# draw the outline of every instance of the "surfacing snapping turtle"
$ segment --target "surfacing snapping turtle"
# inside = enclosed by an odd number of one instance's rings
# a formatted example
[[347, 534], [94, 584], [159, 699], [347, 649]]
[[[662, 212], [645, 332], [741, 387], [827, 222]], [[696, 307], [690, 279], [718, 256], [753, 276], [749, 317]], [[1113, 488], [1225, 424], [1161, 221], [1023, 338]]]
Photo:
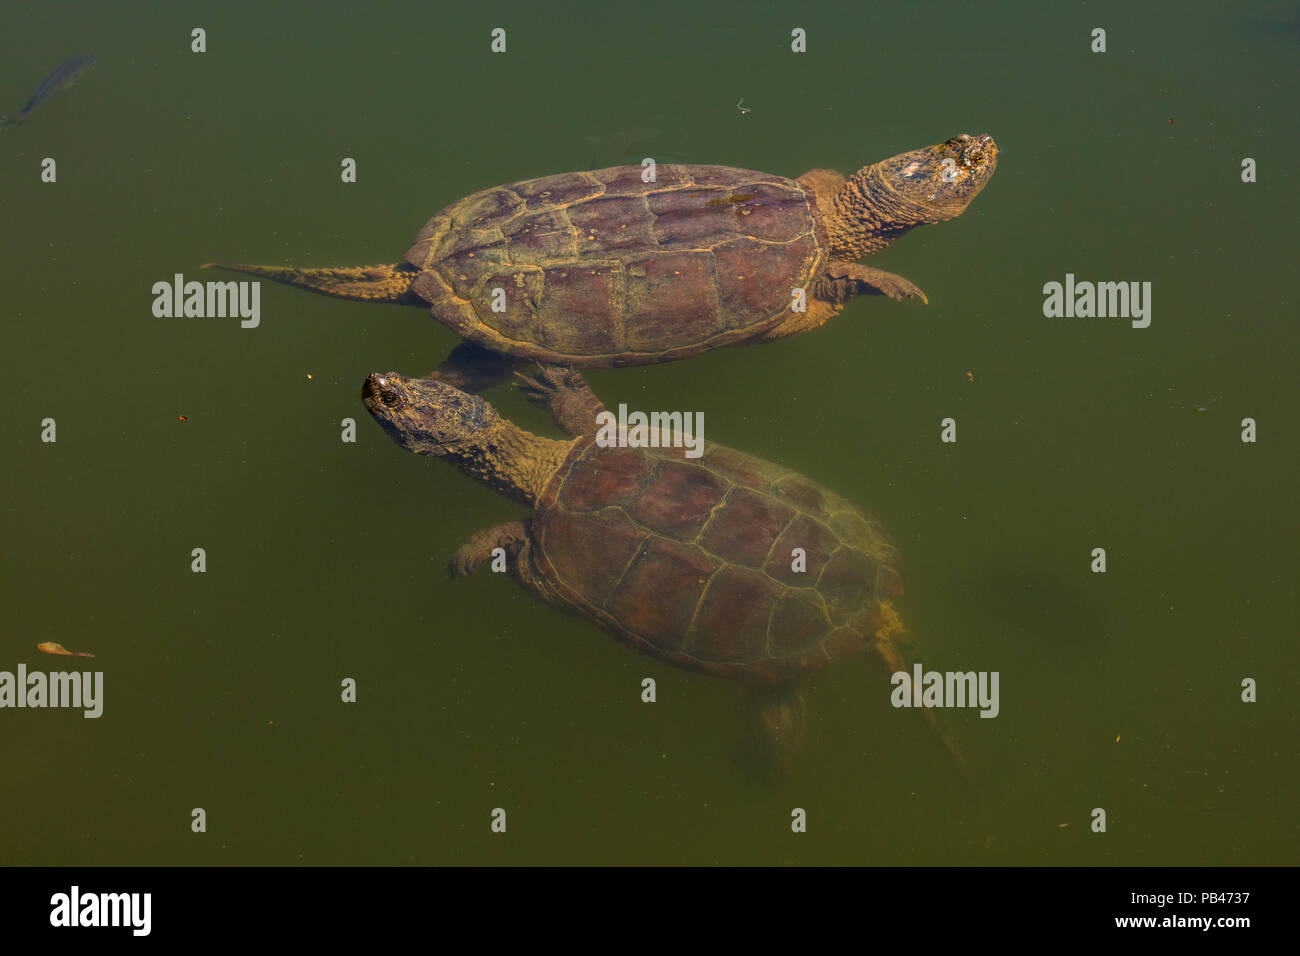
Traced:
[[[494, 383], [517, 359], [577, 367], [623, 366], [675, 360], [726, 345], [780, 338], [820, 326], [856, 294], [926, 299], [920, 289], [900, 276], [857, 263], [918, 225], [950, 220], [963, 212], [996, 170], [998, 150], [991, 136], [961, 134], [945, 142], [899, 155], [862, 169], [847, 179], [837, 172], [817, 168], [796, 179], [722, 166], [658, 165], [655, 182], [643, 182], [639, 165], [563, 174], [490, 188], [453, 203], [428, 221], [401, 263], [355, 268], [314, 269], [236, 264], [222, 266], [344, 298], [378, 302], [429, 303], [434, 317], [466, 339], [433, 375], [469, 391]], [[794, 311], [794, 289], [806, 290], [806, 311]]]
[[[393, 373], [372, 373], [363, 386], [363, 402], [376, 420], [404, 449], [447, 459], [496, 490], [536, 506], [534, 517], [482, 531], [456, 553], [452, 572], [463, 576], [490, 560], [494, 548], [505, 549], [511, 570], [527, 589], [547, 601], [572, 607], [635, 647], [687, 668], [749, 683], [753, 724], [768, 770], [783, 771], [803, 736], [803, 705], [793, 686], [799, 676], [851, 655], [874, 653], [891, 672], [908, 669], [896, 640], [903, 629], [890, 601], [901, 589], [896, 548], [876, 518], [795, 472], [714, 443], [697, 459], [686, 458], [682, 448], [603, 447], [593, 439], [600, 402], [572, 370], [546, 369], [530, 382], [532, 397], [546, 402], [562, 425], [578, 437], [566, 442], [530, 434], [500, 417], [488, 402], [432, 379], [409, 379]], [[959, 767], [961, 758], [928, 709], [925, 713]], [[806, 571], [792, 570], [792, 551], [800, 547], [806, 555]]]

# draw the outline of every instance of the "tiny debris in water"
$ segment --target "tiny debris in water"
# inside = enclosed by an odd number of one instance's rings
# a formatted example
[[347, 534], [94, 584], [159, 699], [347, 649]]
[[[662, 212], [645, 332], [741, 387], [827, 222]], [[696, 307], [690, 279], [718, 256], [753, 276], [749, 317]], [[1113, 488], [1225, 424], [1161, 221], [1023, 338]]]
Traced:
[[60, 644], [55, 642], [43, 642], [37, 645], [37, 649], [44, 653], [56, 655], [72, 656], [92, 658], [96, 656], [93, 653], [83, 652], [73, 652], [69, 651]]

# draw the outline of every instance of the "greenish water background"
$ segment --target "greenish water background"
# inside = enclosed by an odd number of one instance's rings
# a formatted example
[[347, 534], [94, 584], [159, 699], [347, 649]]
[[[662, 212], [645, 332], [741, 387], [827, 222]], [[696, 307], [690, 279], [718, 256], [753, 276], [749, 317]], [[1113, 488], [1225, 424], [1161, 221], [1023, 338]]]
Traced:
[[[0, 710], [0, 862], [41, 864], [636, 863], [1280, 864], [1297, 862], [1296, 443], [1296, 54], [1293, 4], [1121, 4], [699, 4], [618, 5], [383, 5], [47, 5], [4, 8], [0, 107], [14, 112], [52, 66], [82, 51], [100, 55], [90, 74], [0, 138], [4, 489], [1, 668], [59, 669], [71, 660], [36, 653], [40, 640], [95, 652], [106, 681], [105, 713]], [[741, 713], [736, 688], [652, 661], [492, 574], [450, 584], [444, 561], [473, 532], [526, 512], [441, 463], [403, 453], [368, 420], [357, 393], [367, 371], [427, 372], [457, 341], [422, 310], [349, 303], [264, 284], [261, 328], [243, 331], [234, 319], [154, 319], [150, 286], [212, 259], [325, 266], [395, 261], [431, 213], [463, 195], [500, 182], [641, 159], [722, 163], [795, 176], [813, 165], [848, 170], [961, 132], [992, 133], [1002, 149], [997, 176], [960, 220], [915, 232], [872, 261], [924, 287], [930, 306], [867, 298], [816, 333], [654, 368], [594, 371], [588, 378], [608, 404], [705, 411], [708, 437], [795, 468], [880, 515], [908, 562], [902, 609], [929, 668], [1001, 672], [1001, 716], [949, 715], [981, 792], [971, 801], [915, 713], [890, 708], [887, 679], [866, 660], [846, 662], [803, 684], [812, 723], [802, 765], [780, 785], [754, 781], [735, 760]], [[1041, 286], [1065, 276], [1154, 283], [1153, 324], [1043, 318]], [[521, 425], [555, 435], [544, 415], [504, 387], [487, 396]], [[488, 55], [492, 27], [508, 29], [509, 53]], [[1092, 27], [1108, 29], [1110, 53], [1087, 52]], [[810, 53], [789, 53], [791, 27], [808, 29]], [[1239, 182], [1241, 157], [1259, 160], [1260, 183]], [[358, 679], [360, 703], [337, 702], [343, 677]], [[193, 26], [208, 29], [208, 54], [187, 52]], [[38, 182], [42, 157], [58, 159], [58, 185]], [[358, 159], [359, 183], [339, 183], [341, 157]], [[809, 811], [809, 833], [789, 833], [791, 807]], [[958, 419], [959, 444], [938, 442], [943, 417]], [[1259, 703], [1237, 701], [1245, 676], [1260, 681]], [[488, 832], [493, 807], [508, 810], [508, 835]], [[659, 703], [638, 702], [644, 676], [659, 681]], [[1089, 573], [1092, 548], [1107, 548], [1109, 573]], [[356, 445], [337, 438], [344, 416], [359, 420]], [[1245, 416], [1260, 422], [1257, 445], [1238, 440]], [[1089, 832], [1091, 808], [1108, 810], [1108, 833]], [[189, 572], [191, 548], [207, 549], [208, 573]], [[191, 808], [207, 809], [208, 833], [189, 832]], [[44, 417], [58, 420], [58, 444], [38, 441]]]

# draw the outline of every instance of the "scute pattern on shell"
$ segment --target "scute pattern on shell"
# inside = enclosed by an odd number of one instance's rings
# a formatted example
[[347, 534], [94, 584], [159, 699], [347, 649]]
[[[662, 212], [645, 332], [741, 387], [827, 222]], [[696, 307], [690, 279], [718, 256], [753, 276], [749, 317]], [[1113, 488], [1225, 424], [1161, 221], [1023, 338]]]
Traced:
[[[501, 186], [471, 195], [439, 212], [422, 229], [404, 259], [422, 270], [411, 286], [455, 332], [490, 349], [534, 360], [585, 366], [643, 364], [681, 358], [760, 335], [789, 314], [793, 287], [807, 287], [826, 263], [828, 243], [812, 192], [794, 180], [731, 167], [660, 165], [654, 183], [641, 182], [641, 166], [557, 175]], [[506, 290], [506, 311], [492, 312], [492, 289]]]
[[[604, 448], [589, 439], [578, 443], [540, 498], [533, 524], [532, 569], [558, 597], [639, 648], [686, 667], [728, 677], [762, 681], [784, 681], [840, 658], [866, 652], [880, 622], [880, 602], [902, 592], [896, 548], [874, 517], [800, 475], [733, 449], [711, 445], [700, 459], [685, 459], [682, 449]], [[791, 570], [791, 550], [805, 548], [808, 568], [802, 573]]]

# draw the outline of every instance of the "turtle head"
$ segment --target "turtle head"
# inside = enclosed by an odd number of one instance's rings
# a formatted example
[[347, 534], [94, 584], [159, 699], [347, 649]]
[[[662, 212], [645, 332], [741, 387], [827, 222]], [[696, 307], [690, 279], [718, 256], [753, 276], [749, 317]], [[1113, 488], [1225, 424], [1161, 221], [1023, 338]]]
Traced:
[[989, 134], [974, 136], [962, 133], [940, 144], [904, 153], [868, 167], [873, 185], [917, 208], [917, 224], [942, 222], [959, 216], [990, 180], [997, 167], [998, 147]]
[[370, 414], [400, 446], [416, 453], [441, 457], [453, 453], [457, 448], [498, 423], [500, 419], [496, 411], [484, 400], [436, 380], [407, 378], [394, 372], [376, 373], [368, 375], [362, 387], [362, 400]]

